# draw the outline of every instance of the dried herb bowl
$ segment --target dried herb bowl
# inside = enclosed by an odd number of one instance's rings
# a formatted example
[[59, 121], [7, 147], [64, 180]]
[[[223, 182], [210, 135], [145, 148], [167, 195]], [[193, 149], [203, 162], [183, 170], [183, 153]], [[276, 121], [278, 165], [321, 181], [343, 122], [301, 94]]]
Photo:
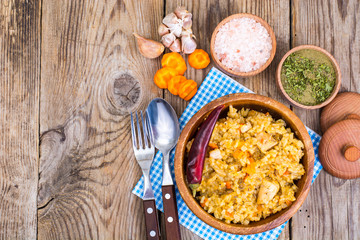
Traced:
[[[334, 57], [328, 52], [322, 48], [312, 45], [301, 45], [294, 48], [287, 52], [281, 60], [277, 68], [276, 73], [276, 82], [281, 91], [287, 100], [292, 104], [298, 107], [305, 109], [317, 109], [325, 106], [331, 102], [336, 96], [340, 88], [341, 82], [341, 75], [340, 68]], [[285, 60], [292, 54], [302, 50], [309, 50], [317, 52], [321, 54], [327, 58], [331, 64], [335, 74], [335, 83], [332, 91], [330, 95], [323, 102], [313, 105], [305, 105], [291, 98], [287, 92], [286, 92], [282, 82], [281, 75], [282, 70]]]
[[[191, 118], [182, 131], [176, 148], [175, 159], [175, 173], [176, 183], [180, 193], [184, 201], [191, 211], [199, 218], [207, 224], [215, 228], [228, 233], [245, 235], [263, 232], [279, 226], [292, 217], [300, 207], [308, 195], [313, 175], [314, 161], [314, 151], [310, 137], [305, 127], [301, 121], [291, 110], [281, 103], [267, 97], [259, 95], [247, 93], [238, 93], [224, 96], [209, 103], [202, 108]], [[263, 112], [268, 112], [276, 119], [283, 119], [296, 135], [304, 144], [304, 155], [301, 161], [305, 169], [305, 173], [300, 180], [297, 181], [298, 190], [295, 196], [296, 200], [288, 207], [266, 218], [256, 222], [252, 222], [248, 225], [236, 224], [232, 223], [230, 224], [216, 218], [203, 209], [197, 200], [192, 196], [192, 192], [187, 183], [186, 176], [186, 167], [187, 159], [185, 150], [187, 142], [195, 136], [198, 128], [211, 111], [221, 105], [226, 105], [221, 114], [220, 118], [227, 115], [229, 104], [238, 109], [244, 107]]]

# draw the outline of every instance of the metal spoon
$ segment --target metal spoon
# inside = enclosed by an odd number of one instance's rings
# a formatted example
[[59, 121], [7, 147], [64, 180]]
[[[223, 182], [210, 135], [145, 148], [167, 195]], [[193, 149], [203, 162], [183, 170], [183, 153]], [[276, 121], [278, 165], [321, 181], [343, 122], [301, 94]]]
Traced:
[[169, 153], [175, 146], [178, 140], [180, 133], [179, 122], [176, 113], [169, 103], [160, 98], [154, 98], [149, 104], [146, 110], [149, 122], [153, 142], [156, 148], [162, 152], [163, 156], [163, 171], [162, 192], [162, 196], [164, 208], [165, 220], [165, 224], [167, 239], [181, 239], [177, 208], [175, 191], [170, 169], [169, 160]]

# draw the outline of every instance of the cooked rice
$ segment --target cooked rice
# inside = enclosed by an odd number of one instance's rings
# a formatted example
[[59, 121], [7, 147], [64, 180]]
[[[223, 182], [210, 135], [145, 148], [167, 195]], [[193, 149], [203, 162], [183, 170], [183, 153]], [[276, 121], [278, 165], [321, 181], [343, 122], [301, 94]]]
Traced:
[[[297, 190], [294, 180], [300, 179], [305, 172], [304, 168], [300, 161], [304, 153], [303, 150], [304, 146], [302, 142], [296, 138], [290, 128], [285, 128], [286, 124], [282, 119], [274, 120], [270, 114], [247, 109], [237, 110], [230, 105], [228, 116], [217, 121], [209, 145], [213, 149], [205, 160], [202, 181], [197, 191], [196, 197], [203, 208], [217, 218], [229, 223], [239, 223], [247, 225], [252, 221], [258, 221], [289, 206], [295, 200], [295, 194]], [[259, 200], [259, 191], [262, 185], [264, 191], [267, 191], [265, 185], [269, 182], [273, 183], [274, 193], [279, 186], [275, 196], [263, 202]], [[269, 197], [270, 193], [263, 194], [263, 191], [260, 197]], [[270, 148], [265, 150], [265, 143], [269, 143]], [[268, 142], [262, 138], [269, 135]]]

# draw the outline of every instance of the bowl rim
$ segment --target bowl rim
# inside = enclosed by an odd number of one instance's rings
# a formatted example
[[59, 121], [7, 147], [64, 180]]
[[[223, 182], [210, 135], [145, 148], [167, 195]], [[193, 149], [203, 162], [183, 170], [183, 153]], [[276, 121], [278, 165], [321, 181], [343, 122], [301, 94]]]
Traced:
[[[331, 102], [336, 96], [339, 91], [341, 84], [341, 73], [340, 68], [336, 60], [329, 52], [322, 48], [314, 45], [300, 45], [298, 46], [293, 48], [286, 53], [281, 60], [278, 65], [276, 71], [276, 82], [282, 93], [289, 102], [294, 105], [301, 108], [306, 109], [316, 109], [321, 108], [325, 106]], [[304, 49], [308, 49], [318, 51], [324, 54], [328, 57], [332, 64], [336, 73], [336, 84], [333, 91], [329, 97], [323, 102], [319, 104], [315, 105], [304, 105], [292, 99], [286, 92], [282, 84], [281, 79], [281, 72], [283, 64], [286, 59], [289, 55], [293, 53]]]
[[[237, 13], [239, 14], [234, 14], [227, 17], [221, 21], [213, 31], [210, 43], [210, 53], [212, 58], [217, 66], [224, 71], [233, 76], [244, 77], [248, 77], [256, 75], [265, 70], [270, 64], [273, 60], [276, 52], [276, 46], [277, 46], [275, 33], [274, 32], [270, 25], [262, 18], [256, 15], [249, 13]], [[218, 32], [221, 27], [226, 23], [234, 19], [238, 18], [242, 18], [244, 17], [254, 19], [254, 20], [262, 25], [266, 29], [269, 34], [272, 41], [272, 47], [269, 59], [258, 69], [253, 71], [247, 72], [238, 72], [231, 70], [222, 64], [215, 53], [214, 47], [215, 43], [215, 39]]]
[[[298, 117], [287, 107], [281, 103], [271, 98], [260, 95], [249, 93], [236, 93], [221, 97], [207, 104], [198, 111], [188, 122], [182, 130], [176, 149], [174, 162], [175, 178], [179, 192], [185, 203], [193, 213], [205, 223], [217, 229], [228, 233], [245, 235], [258, 233], [270, 230], [281, 225], [293, 216], [304, 202], [309, 192], [313, 175], [315, 157], [312, 142], [306, 128]], [[253, 226], [238, 224], [229, 224], [212, 216], [202, 208], [192, 194], [186, 183], [184, 164], [185, 147], [189, 137], [192, 126], [194, 125], [218, 106], [225, 104], [227, 106], [236, 101], [247, 101], [249, 100], [254, 101], [254, 105], [261, 103], [271, 107], [272, 109], [276, 108], [281, 116], [287, 115], [288, 117], [298, 129], [299, 133], [303, 139], [304, 145], [304, 151], [306, 151], [307, 157], [307, 169], [305, 182], [303, 187], [299, 193], [297, 199], [276, 218], [266, 223]], [[263, 219], [255, 223], [263, 221]]]

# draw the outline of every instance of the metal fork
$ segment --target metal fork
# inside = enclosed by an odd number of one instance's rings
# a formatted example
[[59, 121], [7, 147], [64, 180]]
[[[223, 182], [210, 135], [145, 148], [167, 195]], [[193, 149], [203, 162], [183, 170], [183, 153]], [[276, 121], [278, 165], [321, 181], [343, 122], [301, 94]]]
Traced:
[[144, 119], [142, 111], [140, 111], [140, 115], [142, 126], [141, 130], [138, 114], [139, 113], [135, 112], [136, 124], [134, 124], [133, 114], [131, 111], [131, 128], [133, 148], [136, 159], [142, 170], [144, 178], [144, 186], [143, 203], [145, 215], [146, 231], [147, 238], [152, 240], [159, 239], [160, 235], [157, 213], [154, 195], [151, 184], [150, 179], [150, 168], [152, 164], [154, 156], [155, 150], [154, 146], [151, 139], [152, 135], [150, 132], [149, 122], [146, 114]]

